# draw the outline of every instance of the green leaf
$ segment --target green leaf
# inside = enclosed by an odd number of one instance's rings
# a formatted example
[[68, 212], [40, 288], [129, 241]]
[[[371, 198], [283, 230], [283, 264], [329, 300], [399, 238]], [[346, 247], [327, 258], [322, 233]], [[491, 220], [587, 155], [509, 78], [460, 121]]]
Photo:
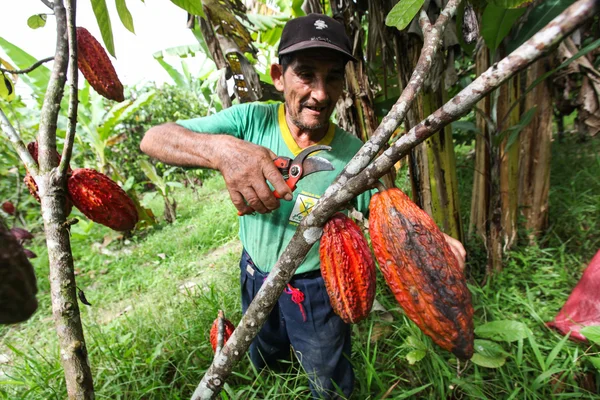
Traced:
[[118, 14], [123, 25], [126, 29], [135, 34], [134, 28], [133, 19], [131, 14], [127, 7], [125, 0], [115, 0]]
[[[43, 98], [47, 88], [51, 73], [50, 69], [44, 65], [42, 65], [29, 73], [21, 75], [21, 77], [26, 84], [30, 87], [37, 96]], [[17, 46], [0, 37], [0, 46], [15, 66], [19, 69], [24, 69], [29, 67], [38, 60]]]
[[35, 29], [44, 27], [46, 23], [47, 15], [45, 14], [37, 14], [30, 17], [29, 17], [27, 21], [27, 25], [32, 29]]
[[580, 328], [580, 333], [584, 336], [590, 341], [597, 344], [600, 344], [600, 326], [587, 326], [581, 329]]
[[501, 320], [487, 323], [476, 328], [475, 332], [478, 336], [496, 341], [502, 341], [511, 342], [528, 337], [529, 329], [524, 323], [518, 321], [508, 320]]
[[507, 354], [500, 345], [492, 341], [476, 339], [474, 342], [474, 347], [475, 353], [471, 359], [472, 362], [480, 366], [487, 368], [498, 368], [504, 365], [506, 361]]
[[167, 187], [164, 180], [158, 175], [154, 166], [146, 160], [140, 160], [139, 165], [142, 170], [147, 177], [162, 191], [163, 195], [166, 195]]
[[498, 7], [505, 8], [505, 9], [518, 8], [526, 5], [533, 2], [533, 0], [487, 0], [490, 2], [489, 3], [493, 4]]
[[491, 51], [495, 51], [501, 43], [503, 39], [507, 36], [516, 20], [527, 10], [523, 9], [506, 9], [498, 7], [492, 4], [488, 4], [482, 16], [481, 29], [481, 34], [484, 39], [486, 44]]
[[467, 132], [479, 132], [478, 128], [477, 127], [474, 122], [468, 121], [456, 121], [451, 123], [451, 126], [453, 130], [459, 130]]
[[407, 27], [424, 4], [424, 0], [400, 0], [392, 9], [389, 13], [386, 18], [385, 24], [388, 26], [393, 27], [395, 26], [398, 30], [402, 30]]
[[426, 350], [413, 350], [406, 355], [406, 358], [410, 365], [413, 365], [424, 358], [426, 354]]
[[567, 8], [575, 2], [575, 0], [547, 0], [542, 2], [530, 11], [526, 22], [521, 29], [510, 42], [507, 47], [509, 53], [514, 50], [530, 38], [536, 33]]
[[113, 57], [116, 57], [115, 54], [113, 36], [111, 23], [110, 18], [105, 0], [91, 0], [93, 10], [96, 17], [97, 22], [101, 32], [102, 38], [104, 42], [106, 49]]
[[405, 344], [410, 347], [415, 349], [422, 350], [426, 350], [427, 348], [425, 344], [420, 340], [416, 337], [411, 335], [412, 336], [408, 336], [405, 340]]
[[587, 357], [587, 358], [592, 364], [596, 370], [600, 371], [600, 357]]
[[196, 15], [202, 17], [206, 19], [201, 0], [171, 0], [172, 3], [183, 9], [192, 15]]

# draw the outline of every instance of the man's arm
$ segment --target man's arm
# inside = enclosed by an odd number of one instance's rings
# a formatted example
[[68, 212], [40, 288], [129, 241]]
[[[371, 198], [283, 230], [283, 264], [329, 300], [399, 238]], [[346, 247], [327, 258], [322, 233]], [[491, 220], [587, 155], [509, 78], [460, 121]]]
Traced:
[[291, 200], [292, 195], [281, 174], [272, 161], [276, 156], [273, 152], [264, 147], [250, 143], [226, 134], [220, 135], [196, 133], [174, 123], [168, 123], [154, 127], [147, 131], [140, 145], [141, 151], [167, 164], [190, 167], [198, 167], [219, 170], [224, 178], [232, 201], [241, 215], [248, 214], [253, 212], [266, 213], [279, 207], [279, 201], [275, 198], [266, 182], [268, 180], [280, 195], [287, 200]]

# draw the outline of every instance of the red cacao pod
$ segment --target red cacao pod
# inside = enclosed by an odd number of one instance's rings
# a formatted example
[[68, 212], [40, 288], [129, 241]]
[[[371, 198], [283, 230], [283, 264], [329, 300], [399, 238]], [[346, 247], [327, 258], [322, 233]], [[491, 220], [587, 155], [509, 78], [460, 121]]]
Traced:
[[456, 258], [433, 219], [398, 189], [393, 188], [377, 193], [372, 197], [369, 208], [370, 214], [369, 225], [372, 244], [378, 263], [386, 281], [397, 301], [411, 320], [439, 346], [453, 353], [460, 359], [470, 359], [473, 353], [474, 338], [473, 325], [473, 310], [470, 293], [463, 273]]
[[320, 268], [333, 310], [346, 323], [356, 323], [366, 318], [370, 311], [375, 297], [376, 281], [376, 267], [366, 240], [357, 224], [344, 214], [336, 213], [325, 225], [320, 244]]
[[16, 211], [15, 208], [14, 204], [10, 201], [6, 201], [2, 203], [2, 210], [5, 212], [10, 215], [14, 215], [15, 211]]
[[[219, 318], [216, 318], [213, 323], [210, 332], [210, 341], [213, 351], [216, 352], [218, 337], [218, 322]], [[235, 327], [228, 319], [224, 318], [224, 336], [223, 345], [225, 345], [228, 340], [231, 336], [235, 328]]]
[[96, 90], [96, 92], [106, 98], [120, 102], [124, 100], [123, 87], [111, 62], [105, 50], [101, 45], [89, 32], [86, 28], [80, 27], [76, 27], [77, 35], [78, 68], [92, 87]]
[[[39, 196], [37, 184], [32, 176], [27, 172], [24, 178], [24, 182], [33, 197], [39, 202], [41, 201]], [[28, 150], [36, 162], [38, 164], [38, 146], [37, 142], [30, 142], [27, 146]], [[67, 195], [65, 206], [65, 212], [67, 217], [71, 213], [73, 205], [71, 201]], [[61, 159], [61, 155], [56, 152], [59, 164]], [[67, 173], [68, 174], [72, 173], [72, 169], [68, 166]]]
[[67, 181], [67, 185], [68, 193], [74, 205], [89, 219], [104, 225], [114, 230], [121, 231], [125, 231], [133, 229], [138, 221], [138, 213], [132, 200], [122, 188], [116, 183], [106, 176], [92, 169], [75, 169]]

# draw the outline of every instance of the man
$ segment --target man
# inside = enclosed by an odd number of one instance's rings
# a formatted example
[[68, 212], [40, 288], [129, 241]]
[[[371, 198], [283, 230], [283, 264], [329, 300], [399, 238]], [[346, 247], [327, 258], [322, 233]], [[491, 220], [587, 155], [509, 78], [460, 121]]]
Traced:
[[[242, 302], [244, 312], [290, 240], [297, 225], [361, 146], [360, 140], [335, 126], [329, 119], [343, 90], [345, 64], [352, 59], [351, 46], [343, 25], [324, 15], [313, 14], [291, 20], [284, 27], [279, 47], [279, 63], [271, 66], [270, 72], [275, 88], [284, 94], [285, 104], [241, 104], [210, 116], [157, 126], [147, 132], [141, 144], [144, 152], [169, 164], [217, 169], [223, 175], [232, 201], [240, 215], [240, 238], [244, 248], [240, 265], [241, 270]], [[314, 245], [301, 264], [250, 348], [250, 357], [257, 367], [274, 366], [277, 360], [289, 358], [290, 345], [310, 377], [310, 388], [315, 398], [332, 398], [340, 395], [349, 396], [353, 389], [354, 377], [350, 360], [350, 328], [332, 311], [319, 268], [318, 245]], [[293, 194], [272, 162], [276, 156], [293, 157], [307, 147], [316, 144], [331, 145], [332, 151], [318, 153], [333, 164], [335, 170], [315, 173], [302, 179]], [[367, 192], [354, 200], [355, 207], [366, 212], [370, 196]], [[285, 201], [276, 200], [268, 181]]]

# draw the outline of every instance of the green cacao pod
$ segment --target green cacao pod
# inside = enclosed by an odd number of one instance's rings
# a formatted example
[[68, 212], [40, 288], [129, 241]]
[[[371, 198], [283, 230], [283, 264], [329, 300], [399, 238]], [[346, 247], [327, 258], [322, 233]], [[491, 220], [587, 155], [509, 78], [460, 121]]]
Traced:
[[357, 224], [344, 214], [337, 213], [325, 224], [320, 244], [320, 268], [333, 310], [345, 323], [357, 323], [367, 317], [374, 302], [376, 285], [376, 267], [366, 240]]
[[474, 334], [473, 329], [473, 308], [465, 277], [450, 247], [446, 242], [442, 233], [429, 215], [420, 208], [398, 189], [393, 188], [378, 193], [373, 196], [369, 207], [370, 215], [369, 223], [371, 239], [375, 255], [385, 279], [399, 304], [412, 321], [439, 346], [451, 352], [461, 359], [470, 359], [473, 353]]

